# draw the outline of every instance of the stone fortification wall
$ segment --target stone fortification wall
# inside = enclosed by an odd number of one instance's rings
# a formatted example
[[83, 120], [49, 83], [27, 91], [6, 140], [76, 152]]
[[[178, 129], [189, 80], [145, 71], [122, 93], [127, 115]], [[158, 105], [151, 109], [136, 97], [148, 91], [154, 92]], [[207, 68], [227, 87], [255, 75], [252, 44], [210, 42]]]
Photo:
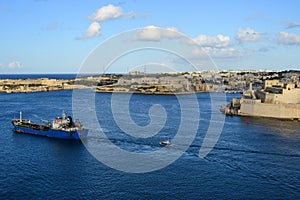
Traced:
[[238, 114], [242, 116], [250, 116], [267, 117], [285, 119], [300, 119], [300, 104], [277, 104], [259, 103], [256, 101], [252, 101], [254, 102], [242, 102], [240, 110]]
[[283, 94], [270, 93], [263, 91], [255, 91], [255, 95], [257, 99], [262, 99], [260, 100], [264, 103], [270, 103], [279, 104], [281, 103], [286, 104], [300, 104], [300, 89], [298, 88], [293, 89], [293, 88], [289, 90], [287, 89], [283, 89]]

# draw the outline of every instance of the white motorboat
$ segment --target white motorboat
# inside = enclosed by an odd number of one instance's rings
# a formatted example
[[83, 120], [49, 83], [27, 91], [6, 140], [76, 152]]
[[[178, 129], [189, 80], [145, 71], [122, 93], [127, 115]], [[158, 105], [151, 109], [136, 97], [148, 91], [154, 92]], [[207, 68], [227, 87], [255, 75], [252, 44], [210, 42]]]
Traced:
[[160, 145], [164, 145], [167, 146], [171, 145], [171, 142], [168, 140], [164, 141], [162, 141], [161, 140]]

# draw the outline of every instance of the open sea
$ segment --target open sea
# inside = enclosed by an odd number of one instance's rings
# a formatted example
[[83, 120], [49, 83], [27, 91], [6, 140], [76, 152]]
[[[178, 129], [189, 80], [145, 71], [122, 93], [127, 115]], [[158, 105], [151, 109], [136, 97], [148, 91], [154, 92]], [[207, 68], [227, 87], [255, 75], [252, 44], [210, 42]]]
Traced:
[[[0, 199], [7, 199], [300, 199], [300, 121], [283, 121], [272, 119], [237, 117], [226, 117], [220, 137], [213, 149], [206, 157], [202, 158], [198, 156], [200, 148], [210, 123], [212, 114], [210, 94], [206, 93], [196, 94], [200, 112], [199, 120], [190, 119], [191, 123], [198, 123], [199, 127], [195, 137], [185, 152], [175, 161], [164, 168], [146, 173], [127, 173], [110, 167], [96, 159], [87, 149], [81, 141], [69, 141], [15, 133], [10, 119], [19, 116], [19, 112], [23, 111], [23, 117], [38, 122], [49, 120], [61, 115], [61, 111], [65, 110], [68, 114], [72, 114], [72, 91], [55, 91], [51, 92], [0, 94]], [[92, 145], [96, 143], [103, 146], [116, 145], [121, 149], [135, 153], [145, 154], [165, 147], [167, 153], [173, 154], [177, 146], [163, 147], [159, 145], [159, 141], [174, 138], [180, 123], [180, 107], [176, 96], [164, 95], [147, 95], [135, 94], [131, 96], [129, 107], [131, 119], [138, 125], [145, 126], [150, 122], [149, 109], [153, 104], [158, 104], [165, 108], [167, 119], [164, 126], [157, 135], [149, 138], [136, 138], [122, 132], [112, 117], [110, 101], [113, 95], [106, 93], [95, 93], [95, 99], [96, 111], [99, 121], [112, 143], [97, 140], [91, 136], [87, 139], [86, 143]], [[234, 97], [239, 97], [241, 94], [227, 94], [227, 102]], [[61, 75], [61, 79], [75, 78], [71, 75]], [[108, 151], [102, 153], [108, 156], [112, 153]], [[90, 109], [90, 105], [86, 105], [86, 109]]]

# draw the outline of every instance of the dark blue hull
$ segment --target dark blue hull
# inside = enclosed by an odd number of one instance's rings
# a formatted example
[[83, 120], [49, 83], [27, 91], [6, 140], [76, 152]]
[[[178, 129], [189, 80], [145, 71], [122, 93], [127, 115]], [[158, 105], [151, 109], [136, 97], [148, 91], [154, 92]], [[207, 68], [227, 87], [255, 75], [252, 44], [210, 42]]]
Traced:
[[77, 140], [81, 139], [86, 138], [88, 134], [88, 130], [86, 129], [77, 130], [73, 131], [69, 131], [54, 129], [43, 130], [33, 129], [25, 127], [18, 126], [14, 125], [14, 130], [19, 133], [31, 134], [34, 135], [44, 136], [53, 138], [66, 139], [73, 139]]

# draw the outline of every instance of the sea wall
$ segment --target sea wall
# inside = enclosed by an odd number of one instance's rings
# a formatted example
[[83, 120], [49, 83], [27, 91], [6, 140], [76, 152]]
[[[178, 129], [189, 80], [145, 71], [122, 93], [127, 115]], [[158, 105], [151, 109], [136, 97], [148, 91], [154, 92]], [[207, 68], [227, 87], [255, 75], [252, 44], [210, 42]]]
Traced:
[[244, 102], [242, 103], [238, 114], [242, 116], [249, 116], [266, 117], [284, 119], [300, 119], [300, 104], [277, 104], [261, 103], [257, 101], [252, 101], [254, 102]]
[[285, 103], [291, 103], [300, 104], [300, 89], [298, 88], [291, 90], [284, 90], [284, 94], [279, 97], [278, 102]]

